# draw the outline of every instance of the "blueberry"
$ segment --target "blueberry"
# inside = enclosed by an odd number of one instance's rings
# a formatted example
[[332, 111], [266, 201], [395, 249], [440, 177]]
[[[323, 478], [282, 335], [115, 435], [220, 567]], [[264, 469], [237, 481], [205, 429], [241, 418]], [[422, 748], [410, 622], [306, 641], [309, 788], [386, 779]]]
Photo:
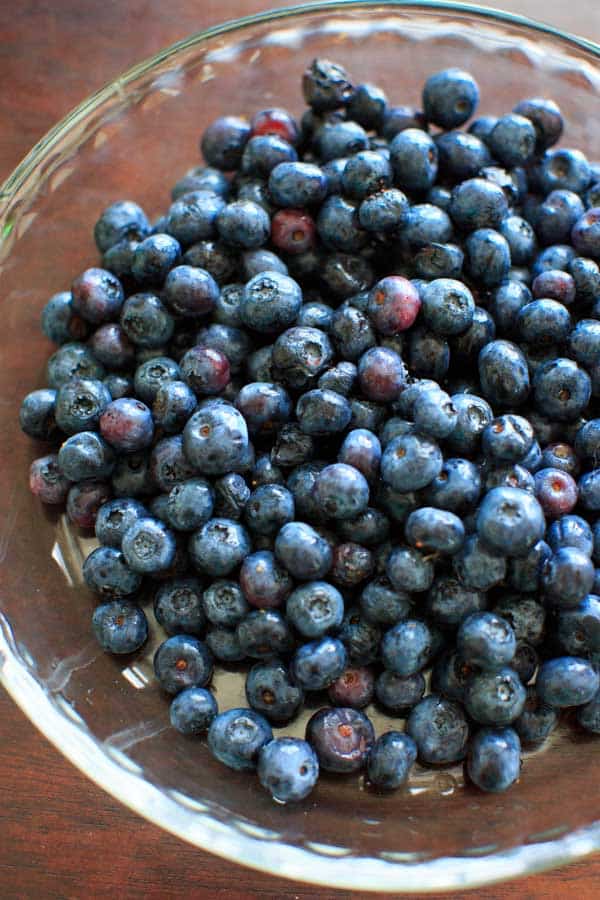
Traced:
[[240, 164], [243, 151], [251, 132], [249, 123], [243, 118], [231, 116], [224, 116], [213, 121], [209, 127], [205, 130], [201, 140], [201, 149], [204, 157], [210, 166], [227, 171], [237, 168]]
[[291, 681], [287, 668], [279, 660], [271, 660], [257, 663], [249, 670], [246, 680], [245, 688], [247, 701], [252, 708], [263, 715], [271, 722], [281, 724], [288, 722], [295, 717], [303, 701], [303, 691]]
[[563, 189], [572, 191], [576, 193], [580, 193], [587, 188], [591, 180], [591, 172], [589, 163], [584, 154], [577, 150], [566, 148], [562, 148], [558, 150], [548, 151], [541, 160], [540, 178], [542, 190], [547, 194], [556, 189]]
[[129, 598], [137, 592], [141, 584], [141, 576], [134, 572], [128, 567], [120, 550], [112, 547], [99, 547], [90, 553], [84, 563], [82, 572], [86, 585], [93, 591], [106, 600]]
[[282, 427], [279, 432], [271, 450], [271, 460], [274, 465], [288, 467], [299, 465], [306, 462], [314, 456], [314, 439], [310, 435], [303, 433], [295, 422]]
[[469, 455], [475, 454], [480, 447], [481, 435], [485, 427], [493, 419], [493, 413], [491, 407], [483, 398], [468, 394], [453, 394], [451, 398], [452, 404], [458, 415], [457, 423], [454, 429], [447, 439], [447, 444], [454, 453]]
[[311, 163], [301, 162], [281, 162], [271, 170], [269, 177], [269, 193], [273, 201], [279, 206], [291, 208], [303, 208], [322, 203], [327, 194], [328, 186], [327, 176], [320, 167]]
[[252, 349], [252, 342], [247, 332], [237, 327], [215, 323], [198, 331], [195, 343], [222, 353], [228, 361], [232, 373], [238, 373], [245, 365], [249, 354]]
[[520, 309], [516, 318], [516, 327], [521, 338], [525, 343], [542, 345], [550, 343], [561, 343], [565, 341], [571, 330], [571, 317], [563, 304], [551, 299], [538, 299], [526, 304]]
[[[475, 506], [481, 494], [481, 479], [479, 468], [473, 463], [468, 460], [460, 458], [447, 458], [444, 462], [441, 471], [425, 490], [425, 499], [429, 505], [458, 514], [464, 513]], [[423, 406], [423, 401], [420, 401], [415, 413]], [[423, 399], [427, 400], [430, 396], [428, 391]], [[434, 390], [434, 397], [439, 396]]]
[[527, 697], [523, 711], [514, 724], [514, 728], [523, 744], [539, 744], [546, 740], [558, 723], [558, 716], [556, 710], [541, 701], [534, 687], [528, 687], [527, 692]]
[[574, 301], [576, 297], [576, 286], [573, 277], [567, 272], [557, 269], [545, 269], [534, 278], [532, 285], [532, 293], [535, 298], [547, 298], [556, 300], [567, 306], [571, 305]]
[[95, 524], [96, 536], [102, 545], [120, 549], [123, 537], [128, 528], [139, 519], [147, 515], [144, 506], [136, 500], [128, 498], [120, 498], [106, 502], [98, 511]]
[[181, 380], [181, 373], [179, 367], [175, 361], [168, 357], [158, 356], [141, 363], [135, 371], [134, 380], [135, 395], [147, 405], [152, 405], [156, 398], [159, 388], [167, 383]]
[[249, 554], [251, 546], [247, 532], [239, 523], [227, 519], [213, 518], [206, 522], [191, 536], [189, 544], [189, 552], [193, 566], [198, 572], [215, 577], [222, 577], [227, 575], [240, 565], [244, 558]]
[[312, 490], [318, 474], [325, 466], [325, 462], [314, 462], [295, 467], [290, 474], [286, 484], [294, 499], [296, 517], [303, 520], [318, 521], [323, 518], [322, 514], [317, 505]]
[[450, 68], [430, 75], [423, 88], [423, 109], [427, 119], [442, 128], [447, 129], [459, 126], [472, 116], [479, 102], [479, 89], [475, 81], [470, 74], [457, 68]]
[[316, 131], [313, 140], [313, 145], [316, 155], [323, 164], [337, 159], [348, 157], [358, 152], [366, 150], [369, 145], [369, 139], [364, 129], [355, 122], [339, 120], [337, 121], [326, 121], [321, 124]]
[[581, 706], [590, 702], [599, 689], [600, 677], [592, 664], [584, 659], [570, 656], [561, 656], [545, 662], [540, 666], [536, 682], [536, 690], [541, 700], [549, 706], [559, 708], [573, 706]]
[[499, 669], [510, 663], [515, 654], [516, 646], [516, 639], [512, 628], [508, 621], [492, 612], [481, 612], [471, 614], [462, 621], [457, 634], [457, 652], [468, 664], [487, 670]]
[[462, 583], [467, 587], [477, 590], [486, 591], [503, 582], [506, 575], [507, 565], [505, 558], [490, 551], [477, 535], [470, 535], [466, 540], [463, 546], [453, 558], [452, 562], [454, 571]]
[[177, 694], [170, 704], [170, 722], [175, 729], [186, 736], [203, 734], [209, 728], [218, 711], [217, 703], [210, 691], [199, 687], [189, 687]]
[[344, 463], [336, 463], [324, 468], [317, 476], [313, 490], [315, 500], [319, 508], [323, 510], [327, 517], [338, 519], [352, 519], [366, 509], [369, 499], [369, 489], [367, 481], [359, 470]]
[[124, 600], [115, 600], [95, 607], [92, 619], [92, 625], [95, 636], [103, 650], [115, 654], [127, 654], [135, 652], [145, 643], [148, 633], [148, 627], [146, 617], [142, 609], [135, 605]]
[[296, 415], [301, 430], [309, 435], [322, 436], [343, 431], [350, 423], [352, 412], [350, 404], [346, 398], [332, 391], [317, 388], [302, 395], [296, 404]]
[[169, 635], [181, 633], [189, 635], [201, 635], [204, 631], [206, 620], [202, 605], [202, 587], [198, 579], [191, 577], [180, 577], [163, 582], [156, 592], [154, 599], [154, 612], [157, 620]]
[[295, 327], [289, 329], [279, 336], [273, 346], [272, 365], [278, 381], [287, 387], [298, 389], [306, 388], [330, 363], [333, 357], [333, 349], [327, 334], [319, 329], [306, 327]]
[[563, 608], [576, 606], [592, 589], [595, 573], [593, 563], [585, 553], [574, 547], [567, 546], [558, 549], [545, 563], [541, 573], [541, 583], [547, 603]]
[[122, 549], [126, 562], [133, 571], [143, 575], [159, 573], [170, 568], [175, 559], [176, 546], [173, 534], [159, 520], [148, 517], [142, 517], [133, 522], [124, 534], [122, 540]]
[[70, 341], [84, 340], [88, 331], [88, 325], [81, 317], [75, 314], [72, 303], [72, 296], [70, 291], [62, 291], [49, 298], [42, 311], [41, 318], [41, 330], [47, 338], [57, 344], [61, 345]]
[[358, 379], [362, 393], [369, 400], [386, 403], [395, 400], [399, 395], [404, 385], [406, 377], [406, 370], [401, 358], [392, 350], [382, 347], [375, 347], [366, 351], [360, 358], [358, 365]]
[[369, 482], [373, 482], [378, 473], [381, 456], [381, 445], [379, 440], [371, 431], [364, 429], [354, 429], [347, 434], [340, 448], [338, 456], [338, 461], [359, 470]]
[[156, 491], [157, 484], [150, 470], [150, 456], [148, 452], [143, 452], [127, 454], [118, 458], [111, 480], [112, 489], [116, 497], [125, 498], [147, 497]]
[[169, 492], [173, 486], [195, 476], [195, 471], [184, 455], [183, 448], [183, 443], [181, 435], [175, 435], [170, 437], [162, 439], [155, 444], [150, 457], [150, 474], [155, 485], [165, 492]]
[[510, 248], [505, 238], [496, 229], [486, 228], [480, 228], [470, 234], [465, 243], [465, 269], [473, 280], [488, 288], [500, 284], [508, 274], [510, 267]]
[[150, 231], [150, 226], [145, 214], [141, 207], [132, 201], [122, 200], [112, 204], [104, 210], [94, 227], [94, 238], [99, 251], [104, 252], [117, 243], [125, 239], [138, 241], [144, 238]]
[[27, 394], [20, 407], [19, 418], [20, 428], [30, 437], [38, 440], [49, 441], [60, 433], [55, 421], [55, 407], [57, 391], [50, 389], [40, 389]]
[[518, 462], [526, 456], [534, 441], [534, 431], [528, 420], [522, 416], [507, 414], [496, 418], [485, 427], [482, 433], [482, 448], [485, 455], [495, 464], [502, 464]]
[[260, 782], [273, 798], [282, 803], [304, 800], [311, 792], [317, 781], [319, 773], [319, 764], [315, 752], [306, 741], [289, 737], [273, 739], [261, 748], [259, 756], [258, 773]]
[[49, 389], [57, 389], [73, 378], [94, 379], [102, 379], [105, 374], [104, 368], [96, 359], [89, 348], [83, 344], [75, 342], [63, 344], [48, 360], [46, 368], [46, 378]]
[[206, 644], [215, 657], [219, 660], [228, 664], [238, 662], [244, 659], [246, 655], [240, 644], [235, 630], [219, 626], [214, 626], [208, 629], [206, 636]]
[[551, 524], [547, 533], [547, 540], [550, 547], [554, 552], [563, 547], [573, 547], [591, 557], [593, 552], [594, 544], [592, 529], [586, 520], [576, 515], [564, 515]]
[[[366, 315], [350, 305], [344, 304], [335, 311], [332, 319], [331, 334], [340, 356], [346, 360], [357, 361], [362, 354], [376, 343], [375, 334], [370, 322]], [[329, 355], [327, 364], [331, 359]]]
[[517, 674], [512, 668], [503, 667], [475, 674], [467, 686], [465, 697], [465, 707], [469, 715], [476, 721], [485, 725], [507, 725], [514, 721], [521, 713], [525, 704], [526, 692]]
[[346, 541], [336, 545], [333, 550], [332, 558], [331, 579], [345, 589], [354, 587], [370, 577], [374, 570], [374, 562], [373, 553], [366, 547], [351, 541]]
[[448, 370], [450, 362], [450, 349], [446, 340], [423, 328], [414, 328], [410, 335], [408, 364], [412, 374], [421, 377], [430, 377], [439, 381], [443, 380]]
[[183, 450], [190, 463], [204, 473], [211, 475], [225, 474], [239, 463], [248, 447], [248, 430], [244, 418], [233, 406], [218, 400], [202, 404], [187, 422], [183, 432]]
[[528, 162], [535, 152], [537, 138], [536, 130], [532, 122], [527, 118], [517, 113], [508, 113], [498, 119], [487, 140], [488, 145], [494, 157], [507, 167], [519, 166]]
[[296, 588], [287, 598], [286, 611], [287, 618], [300, 634], [308, 638], [320, 638], [330, 631], [336, 629], [341, 625], [344, 613], [344, 603], [342, 595], [333, 585], [320, 581], [311, 581]]
[[357, 153], [349, 158], [342, 175], [342, 190], [349, 197], [356, 200], [362, 200], [367, 197], [391, 186], [392, 178], [392, 170], [389, 160], [383, 154], [370, 150], [366, 150]]
[[482, 728], [474, 736], [470, 745], [467, 766], [468, 775], [472, 782], [483, 791], [497, 793], [506, 790], [518, 779], [521, 765], [520, 754], [521, 747], [518, 735], [512, 728]]
[[320, 113], [339, 108], [349, 102], [353, 93], [353, 87], [348, 74], [342, 66], [322, 58], [313, 60], [310, 66], [305, 70], [302, 81], [302, 88], [305, 101], [316, 113]]
[[575, 249], [569, 244], [554, 244], [542, 250], [534, 260], [531, 269], [531, 275], [535, 278], [544, 271], [553, 270], [558, 270], [569, 271], [572, 263], [576, 256]]
[[247, 283], [240, 305], [240, 315], [243, 322], [249, 327], [260, 332], [281, 332], [296, 321], [302, 302], [302, 293], [297, 282], [287, 276], [275, 271], [260, 272]]
[[544, 468], [535, 472], [535, 494], [547, 518], [556, 518], [570, 512], [577, 502], [578, 494], [576, 482], [569, 474], [559, 469], [549, 468]]
[[447, 575], [440, 575], [435, 578], [426, 598], [425, 609], [432, 620], [436, 625], [451, 627], [458, 626], [464, 617], [471, 613], [487, 608], [488, 602], [486, 594], [466, 587], [457, 579]]
[[436, 636], [425, 623], [415, 619], [407, 619], [400, 622], [384, 634], [381, 646], [381, 659], [386, 668], [401, 676], [411, 675], [425, 667], [431, 659], [436, 649]]
[[384, 114], [382, 132], [385, 139], [390, 140], [397, 134], [408, 128], [418, 128], [423, 130], [427, 130], [427, 121], [425, 115], [420, 111], [408, 106], [388, 106]]
[[468, 683], [478, 669], [463, 659], [455, 649], [442, 654], [434, 664], [431, 677], [431, 688], [434, 693], [438, 693], [450, 700], [463, 703]]
[[563, 650], [567, 653], [581, 657], [593, 657], [600, 649], [600, 597], [589, 593], [575, 608], [560, 610], [557, 618], [556, 629], [557, 638]]
[[417, 746], [419, 760], [426, 764], [449, 764], [463, 759], [466, 753], [469, 730], [465, 715], [459, 705], [436, 694], [430, 694], [413, 707], [408, 718], [406, 730]]
[[384, 419], [386, 415], [386, 410], [384, 406], [370, 401], [357, 398], [352, 398], [350, 402], [352, 416], [349, 424], [352, 429], [364, 429], [372, 431], [376, 431], [382, 427]]
[[113, 450], [96, 432], [86, 431], [71, 436], [62, 444], [58, 456], [58, 465], [63, 475], [71, 481], [82, 481], [88, 479], [100, 479], [109, 477], [113, 470], [115, 462]]
[[90, 346], [97, 359], [108, 369], [127, 369], [135, 360], [135, 349], [119, 325], [112, 323], [108, 323], [98, 328], [91, 337]]
[[600, 323], [595, 319], [581, 319], [575, 326], [569, 336], [569, 348], [571, 356], [582, 366], [591, 371], [600, 357]]
[[218, 194], [226, 199], [230, 191], [230, 184], [228, 179], [222, 172], [215, 168], [210, 166], [199, 166], [191, 169], [180, 179], [176, 183], [173, 187], [171, 193], [173, 202], [191, 191], [209, 191]]
[[450, 241], [453, 236], [453, 229], [451, 220], [447, 212], [441, 208], [429, 203], [424, 203], [411, 206], [401, 230], [401, 246], [407, 257], [411, 258], [412, 254], [421, 249], [435, 243], [444, 244]]
[[587, 704], [580, 706], [577, 710], [577, 721], [583, 729], [591, 733], [596, 734], [600, 734], [600, 689], [596, 694]]
[[245, 520], [248, 527], [253, 533], [265, 535], [275, 535], [282, 526], [294, 519], [294, 498], [288, 489], [278, 484], [265, 484], [257, 487], [250, 496], [245, 506]]
[[388, 444], [383, 453], [381, 463], [381, 475], [384, 481], [396, 490], [405, 491], [418, 489], [426, 486], [440, 473], [443, 463], [442, 454], [437, 444], [432, 440], [422, 436], [407, 434], [395, 438]]
[[162, 348], [171, 337], [174, 329], [174, 320], [159, 297], [154, 294], [146, 292], [129, 296], [123, 305], [120, 321], [121, 328], [134, 345], [141, 348]]
[[592, 260], [575, 257], [568, 263], [568, 270], [574, 279], [576, 291], [576, 296], [578, 301], [587, 302], [593, 302], [600, 292], [600, 270], [597, 263]]
[[482, 168], [490, 163], [490, 153], [485, 143], [478, 137], [472, 134], [459, 131], [448, 131], [436, 136], [435, 140], [439, 156], [439, 166], [441, 174], [455, 182], [475, 177]]
[[370, 721], [364, 713], [350, 708], [324, 708], [313, 714], [306, 727], [306, 738], [316, 752], [321, 768], [326, 771], [338, 773], [350, 773], [360, 770], [365, 764], [375, 740], [374, 730]]
[[544, 98], [532, 98], [520, 101], [515, 107], [513, 112], [530, 120], [536, 130], [536, 149], [540, 151], [544, 150], [556, 143], [560, 139], [563, 129], [563, 119], [560, 109], [554, 101]]
[[403, 784], [408, 778], [410, 770], [416, 759], [417, 753], [417, 747], [414, 741], [407, 735], [397, 731], [388, 731], [381, 735], [375, 742], [368, 756], [367, 769], [369, 779], [371, 783], [379, 787], [389, 790], [397, 788]]
[[219, 350], [206, 346], [195, 346], [186, 352], [181, 360], [180, 368], [182, 378], [196, 396], [204, 396], [217, 394], [222, 392], [230, 381], [230, 364], [225, 354]]
[[309, 302], [302, 305], [297, 321], [300, 327], [307, 327], [318, 328], [326, 332], [330, 331], [333, 314], [333, 309], [329, 306], [320, 302]]
[[228, 204], [218, 215], [216, 222], [219, 235], [224, 242], [233, 247], [243, 249], [251, 249], [263, 246], [267, 242], [270, 232], [270, 223], [268, 213], [256, 203], [249, 200], [239, 200]]
[[347, 668], [338, 679], [331, 684], [328, 689], [329, 700], [333, 706], [360, 709], [364, 708], [371, 702], [374, 692], [374, 676], [372, 670], [364, 666]]
[[357, 209], [353, 203], [339, 195], [335, 194], [328, 197], [320, 208], [316, 221], [317, 231], [322, 241], [329, 249], [341, 251], [347, 253], [356, 253], [364, 247], [367, 241], [367, 232], [360, 227]]
[[[181, 256], [181, 247], [178, 241], [170, 235], [161, 233], [151, 235], [140, 242], [134, 250], [131, 266], [132, 277], [140, 284], [158, 287], [162, 286], [170, 270], [179, 263]], [[134, 314], [129, 303], [127, 316], [131, 326]], [[139, 317], [141, 313], [139, 306], [135, 309]], [[145, 323], [145, 331], [149, 330], [149, 324]], [[123, 309], [124, 316], [126, 303]]]
[[492, 229], [498, 227], [507, 214], [508, 210], [507, 200], [501, 188], [492, 182], [483, 178], [473, 178], [462, 182], [453, 191], [448, 212], [456, 226], [462, 230], [472, 232], [478, 229]]
[[536, 234], [531, 224], [521, 216], [513, 214], [505, 217], [497, 228], [507, 242], [510, 250], [511, 261], [513, 266], [526, 266], [531, 262], [537, 250]]
[[488, 492], [480, 506], [477, 518], [477, 529], [479, 537], [494, 550], [503, 555], [517, 557], [525, 556], [528, 552], [543, 536], [545, 529], [543, 512], [537, 500], [524, 490], [508, 487], [497, 487]]
[[71, 287], [72, 307], [73, 311], [83, 319], [94, 324], [98, 324], [115, 318], [119, 315], [124, 299], [123, 287], [118, 279], [109, 271], [99, 268], [91, 268], [86, 270], [74, 280]]
[[570, 239], [571, 230], [575, 223], [584, 214], [584, 206], [578, 194], [568, 190], [554, 190], [549, 193], [538, 208], [533, 221], [538, 238], [545, 245], [564, 243]]
[[202, 606], [205, 616], [213, 625], [225, 627], [235, 627], [250, 610], [249, 606], [238, 583], [222, 579], [217, 579], [202, 593]]
[[410, 204], [405, 194], [398, 189], [391, 187], [365, 197], [359, 206], [358, 215], [360, 226], [369, 232], [394, 233], [402, 227], [407, 220]]
[[219, 714], [213, 719], [208, 732], [208, 745], [211, 752], [220, 762], [237, 771], [256, 771], [260, 751], [273, 737], [271, 728], [264, 717], [250, 709], [235, 708]]
[[453, 555], [461, 549], [465, 539], [465, 532], [463, 524], [459, 517], [451, 512], [431, 507], [422, 507], [410, 514], [405, 525], [405, 536], [408, 544], [428, 552], [439, 553], [443, 555]]
[[294, 639], [288, 624], [278, 610], [272, 609], [255, 609], [248, 614], [236, 625], [236, 635], [243, 654], [251, 658], [266, 659], [271, 657], [290, 653], [294, 645]]
[[237, 253], [235, 248], [230, 246], [222, 241], [211, 239], [198, 242], [187, 249], [183, 257], [183, 263], [192, 267], [207, 271], [219, 285], [223, 285], [238, 275], [239, 262]]
[[157, 391], [152, 410], [154, 421], [166, 432], [179, 432], [196, 408], [196, 396], [190, 387], [183, 380], [163, 383]]
[[181, 482], [173, 486], [169, 494], [166, 511], [169, 523], [172, 527], [180, 531], [193, 531], [206, 522], [211, 516], [213, 511], [214, 497], [212, 488], [208, 482], [202, 478], [193, 478]]
[[429, 557], [410, 547], [395, 547], [389, 557], [386, 566], [386, 573], [391, 583], [398, 592], [418, 593], [426, 591], [431, 587], [434, 576], [434, 567], [433, 562]]
[[298, 648], [292, 660], [290, 671], [295, 682], [304, 690], [321, 690], [327, 687], [339, 677], [347, 667], [347, 654], [343, 644], [338, 639], [330, 637], [324, 637], [314, 641], [303, 644]]
[[146, 405], [140, 401], [133, 398], [125, 397], [108, 403], [99, 418], [99, 424], [101, 435], [110, 446], [121, 452], [133, 452], [141, 450], [149, 446], [152, 442], [154, 434], [154, 426], [152, 414]]
[[263, 608], [278, 607], [282, 605], [292, 590], [293, 582], [286, 570], [278, 564], [272, 552], [265, 550], [261, 550], [246, 556], [242, 563], [239, 576], [240, 585], [247, 601], [254, 607]]
[[368, 547], [376, 547], [386, 540], [390, 532], [390, 523], [388, 517], [378, 509], [373, 507], [368, 507], [354, 519], [339, 520], [337, 524], [337, 532], [340, 538], [347, 542], [352, 540]]
[[356, 121], [363, 127], [367, 129], [379, 130], [383, 124], [385, 114], [387, 110], [387, 99], [385, 93], [379, 86], [370, 83], [358, 84], [351, 94], [347, 104], [347, 111], [350, 118]]
[[422, 192], [428, 190], [436, 180], [438, 165], [438, 152], [435, 143], [427, 133], [417, 128], [408, 128], [395, 135], [390, 142], [390, 157], [393, 169], [396, 185], [402, 189], [415, 192]]
[[419, 672], [406, 676], [401, 676], [387, 669], [378, 676], [375, 686], [375, 692], [378, 703], [387, 710], [394, 714], [403, 714], [422, 700], [426, 688], [424, 676]]
[[297, 154], [295, 150], [287, 140], [274, 134], [260, 134], [251, 136], [244, 148], [241, 161], [241, 172], [260, 177], [268, 177], [271, 171], [281, 163], [297, 161]]
[[582, 476], [578, 483], [579, 499], [582, 506], [587, 510], [597, 512], [600, 508], [600, 469], [596, 468]]
[[479, 356], [479, 372], [482, 390], [486, 398], [495, 404], [516, 406], [522, 404], [529, 394], [529, 377], [526, 360], [521, 350], [514, 344], [508, 341], [497, 340], [490, 343], [483, 348]]

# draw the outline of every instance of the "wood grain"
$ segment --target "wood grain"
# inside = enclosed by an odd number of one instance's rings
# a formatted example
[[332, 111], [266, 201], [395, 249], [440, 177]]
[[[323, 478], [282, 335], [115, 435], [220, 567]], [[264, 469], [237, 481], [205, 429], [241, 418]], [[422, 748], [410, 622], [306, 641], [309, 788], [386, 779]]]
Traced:
[[[82, 776], [52, 748], [0, 690], [0, 897], [4, 900], [92, 898], [226, 898], [232, 900], [317, 897], [321, 900], [348, 900], [359, 895], [344, 891], [327, 891], [266, 876], [202, 853], [130, 813]], [[0, 122], [0, 181], [4, 178], [38, 138], [76, 103], [133, 63], [165, 45], [211, 23], [260, 10], [264, 4], [255, 0], [97, 0], [17, 0], [17, 4], [0, 3]], [[452, 895], [456, 898], [479, 896], [491, 900], [511, 900], [515, 898], [596, 898], [600, 892], [600, 856], [567, 868], [482, 891]], [[503, 6], [600, 41], [600, 6], [596, 0], [574, 0], [569, 4], [555, 0], [504, 0]]]

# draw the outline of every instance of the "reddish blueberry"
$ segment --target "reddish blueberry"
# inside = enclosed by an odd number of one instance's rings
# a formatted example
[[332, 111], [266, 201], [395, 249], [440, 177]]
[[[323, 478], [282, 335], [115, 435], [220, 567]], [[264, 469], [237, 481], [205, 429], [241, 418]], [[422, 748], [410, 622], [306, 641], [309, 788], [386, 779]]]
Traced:
[[571, 512], [577, 503], [578, 495], [577, 483], [569, 473], [557, 468], [544, 468], [535, 473], [535, 494], [546, 516], [552, 518], [557, 518]]
[[314, 246], [316, 229], [314, 220], [308, 213], [298, 209], [281, 209], [273, 216], [271, 224], [271, 239], [274, 246], [285, 252], [293, 254], [303, 253]]
[[374, 326], [381, 334], [390, 335], [405, 331], [413, 325], [421, 306], [421, 301], [417, 290], [410, 280], [396, 275], [392, 275], [384, 278], [375, 284], [369, 295], [368, 312]]
[[64, 503], [72, 483], [62, 475], [58, 465], [58, 456], [54, 454], [49, 454], [33, 461], [30, 467], [29, 478], [30, 491], [44, 503], [52, 505]]

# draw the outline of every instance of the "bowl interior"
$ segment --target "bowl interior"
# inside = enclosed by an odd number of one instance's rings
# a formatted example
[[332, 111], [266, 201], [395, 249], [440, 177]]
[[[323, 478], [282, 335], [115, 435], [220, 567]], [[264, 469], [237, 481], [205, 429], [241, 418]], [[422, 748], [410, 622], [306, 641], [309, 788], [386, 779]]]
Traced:
[[[74, 530], [62, 515], [44, 511], [26, 489], [28, 463], [43, 452], [19, 432], [17, 417], [21, 396], [44, 383], [44, 364], [52, 349], [39, 330], [39, 313], [47, 298], [98, 258], [90, 235], [99, 212], [116, 198], [134, 198], [154, 218], [168, 206], [170, 185], [199, 160], [197, 145], [200, 132], [217, 114], [245, 112], [276, 104], [301, 112], [300, 76], [307, 61], [321, 55], [340, 61], [360, 80], [381, 83], [393, 103], [419, 104], [421, 82], [433, 70], [456, 64], [473, 72], [481, 86], [483, 114], [507, 111], [523, 96], [551, 96], [567, 115], [567, 142], [595, 156], [600, 134], [600, 120], [593, 115], [600, 81], [596, 55], [565, 39], [512, 22], [449, 9], [366, 4], [282, 14], [191, 40], [117, 82], [79, 111], [14, 183], [0, 221], [0, 261], [3, 334], [0, 343], [3, 388], [0, 403], [0, 546], [1, 588], [0, 671], [9, 690], [44, 731], [93, 778], [143, 814], [200, 845], [249, 864], [309, 880], [364, 889], [415, 890], [487, 881], [589, 851], [599, 831], [580, 832], [597, 818], [596, 746], [565, 724], [542, 751], [526, 756], [522, 779], [505, 797], [486, 796], [465, 786], [460, 767], [435, 771], [418, 769], [406, 789], [385, 797], [365, 789], [363, 777], [323, 778], [310, 800], [295, 808], [275, 807], [254, 779], [225, 769], [211, 758], [203, 741], [184, 739], [168, 727], [168, 704], [152, 679], [152, 652], [161, 635], [154, 622], [152, 640], [141, 654], [121, 661], [101, 653], [90, 632], [91, 596], [82, 584], [81, 565], [94, 540]], [[214, 681], [220, 708], [243, 704], [243, 672], [218, 670]], [[403, 724], [373, 713], [378, 732]], [[307, 714], [281, 733], [303, 734]]]

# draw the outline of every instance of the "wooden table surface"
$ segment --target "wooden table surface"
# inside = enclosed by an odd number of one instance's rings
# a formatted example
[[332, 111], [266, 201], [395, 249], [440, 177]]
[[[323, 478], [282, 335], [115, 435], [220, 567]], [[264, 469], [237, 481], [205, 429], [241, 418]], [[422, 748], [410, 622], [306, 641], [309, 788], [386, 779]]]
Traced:
[[[318, 897], [324, 900], [358, 897], [347, 891], [328, 891], [277, 879], [241, 868], [188, 846], [128, 811], [86, 779], [58, 754], [0, 689], [0, 897], [6, 900], [17, 898], [171, 898], [293, 898]], [[208, 24], [257, 11], [271, 4], [254, 0], [22, 0], [0, 2], [0, 183], [40, 136], [80, 100], [138, 60]], [[591, 860], [556, 871], [462, 896], [490, 898], [590, 898], [600, 896], [600, 855]], [[505, 7], [600, 41], [600, 2], [592, 0], [498, 0]]]

